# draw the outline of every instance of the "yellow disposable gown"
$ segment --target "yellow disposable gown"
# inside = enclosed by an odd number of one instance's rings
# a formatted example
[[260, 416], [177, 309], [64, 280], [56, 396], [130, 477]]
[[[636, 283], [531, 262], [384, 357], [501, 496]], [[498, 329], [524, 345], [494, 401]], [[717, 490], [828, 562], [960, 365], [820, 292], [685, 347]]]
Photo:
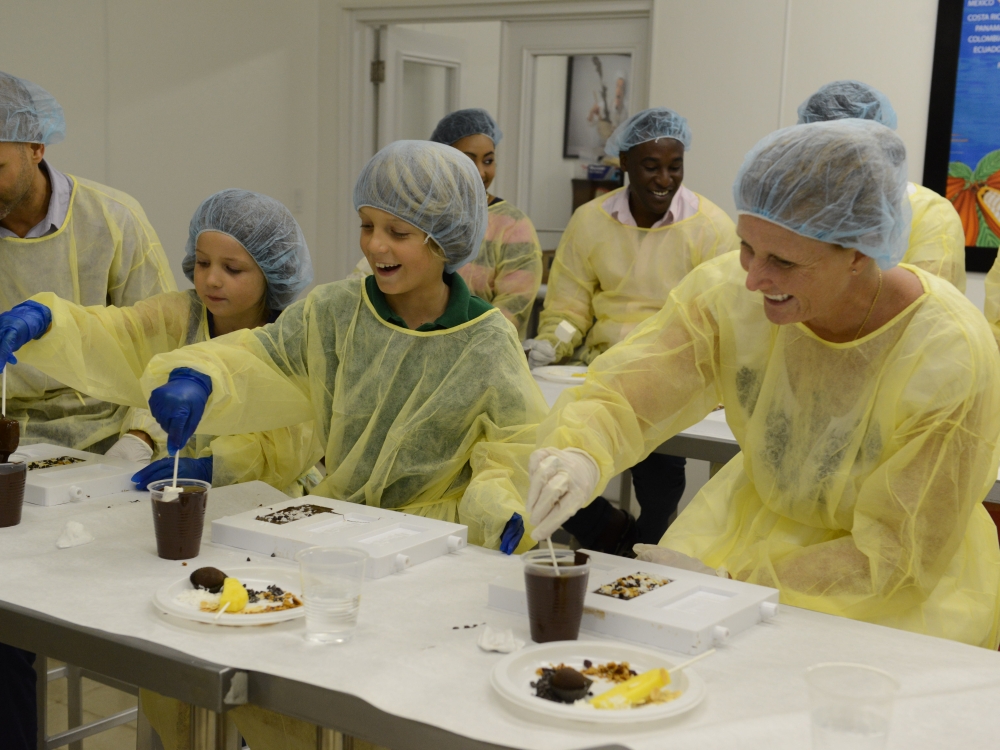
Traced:
[[[525, 338], [529, 319], [542, 279], [542, 251], [535, 229], [530, 219], [519, 209], [504, 200], [489, 206], [487, 230], [476, 259], [457, 269], [472, 294], [490, 303], [516, 326], [520, 340]], [[372, 271], [367, 259], [362, 257], [352, 274], [352, 278], [370, 275]]]
[[[0, 308], [6, 310], [40, 292], [47, 291], [81, 305], [131, 305], [148, 297], [177, 288], [160, 242], [139, 204], [128, 195], [96, 183], [75, 177], [67, 215], [62, 227], [51, 235], [34, 239], [0, 238], [2, 269], [0, 276]], [[25, 363], [8, 367], [7, 415], [21, 422], [21, 443], [47, 442], [79, 449], [106, 450], [118, 437], [127, 409], [74, 391]]]
[[[691, 270], [707, 260], [740, 247], [733, 222], [719, 207], [698, 194], [699, 208], [694, 216], [656, 229], [645, 229], [621, 224], [602, 208], [610, 194], [605, 194], [580, 207], [573, 215], [561, 239], [549, 276], [546, 297], [536, 338], [546, 340], [556, 348], [557, 361], [573, 354], [580, 345], [585, 345], [573, 358], [588, 363], [611, 346], [621, 341], [640, 323], [660, 310], [670, 292]], [[555, 337], [555, 329], [564, 319], [578, 329], [572, 340], [565, 344]]]
[[985, 278], [985, 292], [984, 313], [999, 347], [1000, 345], [1000, 257], [999, 255]]
[[826, 343], [803, 325], [774, 326], [766, 320], [760, 294], [747, 291], [739, 257], [734, 253], [702, 265], [674, 290], [662, 310], [591, 365], [585, 384], [565, 392], [540, 430], [539, 446], [575, 447], [587, 451], [599, 464], [603, 482], [639, 461], [663, 441], [705, 417], [719, 402], [743, 451], [705, 485], [659, 543], [729, 571], [734, 578], [779, 588], [783, 603], [996, 649], [1000, 611], [1000, 555], [996, 529], [981, 502], [997, 478], [1000, 419], [1000, 358], [983, 317], [950, 283], [910, 266], [926, 292], [885, 326], [853, 343]]
[[[496, 309], [451, 329], [423, 333], [397, 327], [379, 318], [365, 292], [363, 280], [352, 278], [319, 287], [284, 311], [275, 323], [256, 329], [241, 331], [155, 357], [141, 380], [147, 394], [164, 382], [175, 367], [191, 367], [212, 377], [213, 389], [199, 431], [215, 434], [257, 432], [315, 419], [325, 449], [327, 476], [313, 494], [467, 524], [471, 543], [497, 548], [504, 527], [514, 512], [525, 516], [522, 498], [528, 493], [527, 458], [534, 446], [537, 425], [548, 409], [529, 371], [514, 329]], [[525, 533], [520, 550], [533, 544]]]
[[[43, 373], [94, 397], [133, 406], [122, 429], [142, 429], [155, 438], [161, 455], [165, 455], [165, 435], [142, 405], [146, 403], [138, 379], [154, 355], [209, 339], [207, 311], [195, 291], [159, 294], [126, 308], [93, 306], [85, 308], [63, 300], [50, 293], [37, 294], [33, 299], [51, 308], [54, 322], [45, 336], [24, 346], [17, 354], [19, 360], [32, 364]], [[182, 454], [191, 457], [213, 456], [213, 487], [260, 479], [297, 497], [310, 482], [309, 472], [323, 454], [311, 419], [296, 424], [267, 431], [219, 436], [198, 435], [190, 441]]]
[[908, 187], [908, 194], [912, 210], [912, 222], [908, 248], [902, 262], [913, 265], [947, 280], [964, 293], [966, 288], [965, 253], [965, 237], [961, 220], [951, 201], [928, 188], [910, 183]]

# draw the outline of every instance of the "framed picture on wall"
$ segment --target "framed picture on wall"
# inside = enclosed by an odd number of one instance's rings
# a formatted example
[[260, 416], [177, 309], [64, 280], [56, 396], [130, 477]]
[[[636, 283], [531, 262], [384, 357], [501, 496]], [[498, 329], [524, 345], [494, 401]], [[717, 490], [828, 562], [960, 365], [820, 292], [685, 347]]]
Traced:
[[924, 172], [924, 185], [949, 197], [961, 217], [966, 238], [966, 269], [973, 271], [988, 271], [995, 260], [1000, 242], [1000, 0], [939, 0], [936, 40]]
[[565, 130], [563, 153], [564, 158], [578, 158], [596, 162], [603, 153], [604, 144], [616, 127], [630, 116], [631, 55], [601, 54], [569, 55], [566, 94]]

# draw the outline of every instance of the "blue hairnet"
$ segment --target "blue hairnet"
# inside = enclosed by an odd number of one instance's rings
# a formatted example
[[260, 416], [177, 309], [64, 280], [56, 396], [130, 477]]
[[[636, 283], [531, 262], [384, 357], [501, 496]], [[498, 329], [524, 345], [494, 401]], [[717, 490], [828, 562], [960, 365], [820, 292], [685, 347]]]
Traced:
[[478, 108], [470, 108], [456, 111], [447, 115], [439, 121], [430, 137], [430, 141], [451, 145], [461, 139], [472, 135], [481, 134], [491, 139], [496, 146], [502, 140], [502, 133], [493, 117], [484, 109]]
[[314, 278], [309, 252], [302, 232], [297, 222], [287, 208], [277, 200], [261, 194], [239, 189], [226, 189], [211, 196], [202, 202], [191, 219], [185, 257], [181, 264], [187, 278], [192, 282], [197, 238], [204, 232], [213, 231], [229, 235], [238, 241], [258, 264], [267, 281], [267, 307], [273, 311], [285, 310]]
[[443, 144], [426, 141], [395, 141], [381, 150], [365, 165], [354, 187], [353, 199], [355, 210], [368, 206], [385, 211], [427, 233], [445, 253], [446, 270], [451, 273], [477, 257], [487, 226], [487, 196], [479, 173], [474, 163], [462, 153]]
[[762, 139], [747, 155], [735, 181], [733, 191], [738, 213], [758, 216], [803, 236], [857, 250], [874, 259], [880, 268], [887, 270], [900, 262], [907, 248], [912, 213], [908, 199], [905, 147], [899, 136], [887, 127], [869, 120], [846, 119], [791, 126], [774, 132]]
[[672, 138], [682, 143], [685, 151], [690, 150], [692, 136], [686, 119], [668, 108], [649, 108], [636, 114], [618, 126], [605, 143], [605, 153], [611, 156], [617, 156], [642, 143], [663, 138]]
[[36, 143], [51, 145], [61, 142], [65, 137], [65, 120], [62, 108], [51, 94], [33, 83], [0, 71], [0, 142], [13, 142]]
[[897, 116], [888, 98], [876, 89], [862, 82], [854, 80], [839, 80], [824, 85], [798, 107], [798, 124], [850, 118], [873, 120], [894, 130], [897, 126]]

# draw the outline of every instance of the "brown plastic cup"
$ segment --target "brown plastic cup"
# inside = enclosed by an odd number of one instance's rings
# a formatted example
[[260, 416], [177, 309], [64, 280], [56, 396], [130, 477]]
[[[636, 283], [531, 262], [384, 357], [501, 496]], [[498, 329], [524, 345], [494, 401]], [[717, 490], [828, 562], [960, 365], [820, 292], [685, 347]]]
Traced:
[[26, 462], [21, 461], [0, 463], [0, 527], [9, 527], [18, 525], [21, 521], [27, 468]]
[[571, 550], [555, 550], [558, 573], [553, 565], [551, 553], [546, 549], [533, 551], [523, 554], [528, 613], [532, 640], [537, 643], [578, 639], [589, 575], [589, 555]]
[[178, 499], [163, 501], [164, 489], [173, 485], [172, 479], [154, 481], [149, 484], [158, 555], [161, 558], [171, 560], [184, 560], [197, 557], [199, 553], [210, 484], [203, 481], [192, 479], [177, 479], [177, 486], [181, 488], [181, 493]]

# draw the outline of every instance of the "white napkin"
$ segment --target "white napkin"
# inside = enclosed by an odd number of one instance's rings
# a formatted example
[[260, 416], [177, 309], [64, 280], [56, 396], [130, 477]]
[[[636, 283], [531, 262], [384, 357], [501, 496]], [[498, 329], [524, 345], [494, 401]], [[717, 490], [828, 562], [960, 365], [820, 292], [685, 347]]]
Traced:
[[511, 653], [522, 648], [526, 644], [522, 640], [515, 638], [512, 629], [501, 630], [503, 631], [493, 629], [487, 625], [480, 633], [476, 644], [484, 651], [493, 651], [503, 653]]
[[63, 549], [82, 545], [93, 541], [94, 537], [81, 523], [74, 521], [69, 521], [56, 542], [58, 548]]

